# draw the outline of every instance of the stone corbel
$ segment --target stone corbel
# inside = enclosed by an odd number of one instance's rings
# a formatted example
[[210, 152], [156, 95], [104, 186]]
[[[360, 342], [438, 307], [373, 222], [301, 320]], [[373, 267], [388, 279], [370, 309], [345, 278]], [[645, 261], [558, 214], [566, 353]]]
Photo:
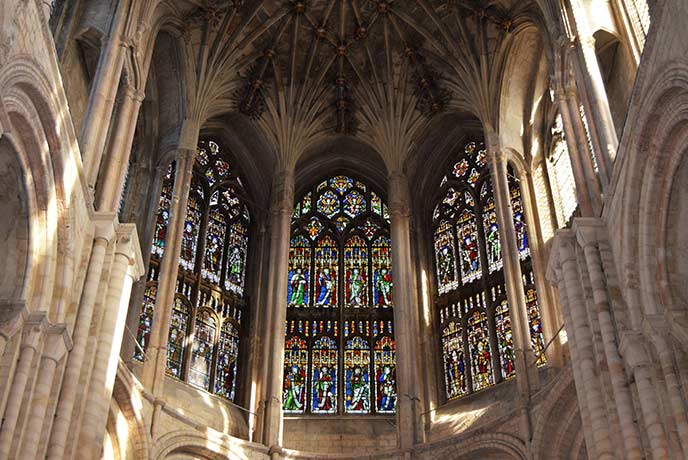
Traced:
[[61, 360], [65, 353], [71, 350], [73, 345], [72, 339], [65, 324], [49, 325], [46, 330], [46, 339], [42, 357], [54, 361], [57, 363]]
[[95, 228], [94, 231], [94, 239], [101, 239], [107, 242], [108, 245], [114, 238], [116, 233], [116, 229], [119, 224], [116, 213], [112, 212], [94, 212], [91, 218]]
[[129, 260], [129, 271], [134, 281], [138, 279], [145, 274], [145, 268], [141, 252], [141, 248], [135, 224], [128, 224], [119, 224], [116, 231], [116, 253], [126, 256]]
[[19, 332], [20, 332], [28, 316], [28, 312], [26, 308], [26, 303], [23, 301], [16, 300], [18, 301], [0, 301], [0, 356], [3, 354], [5, 345]]
[[581, 247], [585, 248], [589, 246], [593, 246], [597, 247], [606, 237], [605, 233], [606, 227], [604, 223], [601, 219], [592, 217], [588, 218], [579, 217], [574, 219], [573, 228], [575, 232], [578, 243]]
[[35, 312], [30, 314], [24, 323], [22, 333], [22, 341], [21, 348], [31, 348], [35, 351], [38, 351], [44, 333], [48, 327], [47, 313], [43, 311]]
[[626, 332], [621, 335], [619, 350], [621, 355], [625, 362], [631, 369], [635, 369], [647, 366], [651, 364], [645, 344], [645, 340], [642, 334], [637, 332]]

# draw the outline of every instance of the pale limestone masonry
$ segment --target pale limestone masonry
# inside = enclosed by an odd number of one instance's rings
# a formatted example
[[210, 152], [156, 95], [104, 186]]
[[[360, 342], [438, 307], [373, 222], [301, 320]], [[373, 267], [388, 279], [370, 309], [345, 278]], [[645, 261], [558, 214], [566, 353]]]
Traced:
[[[330, 24], [311, 21], [329, 0], [232, 2], [217, 0], [1, 0], [0, 17], [0, 460], [279, 460], [283, 459], [468, 460], [688, 459], [688, 4], [685, 0], [546, 0], [455, 2], [379, 2], [337, 1]], [[384, 191], [391, 215], [398, 391], [397, 416], [283, 416], [281, 409], [286, 285], [290, 223], [295, 198], [324, 173], [356, 173]], [[241, 168], [252, 211], [247, 288], [249, 293], [236, 405], [166, 374], [167, 342], [186, 209], [198, 139], [212, 135], [228, 145]], [[486, 142], [504, 254], [504, 274], [514, 333], [516, 376], [482, 391], [446, 402], [439, 330], [431, 219], [437, 187], [456, 147], [478, 136]], [[166, 250], [160, 269], [154, 325], [144, 364], [132, 359], [162, 178], [172, 160], [177, 164]], [[545, 339], [547, 366], [535, 367], [508, 190], [508, 166], [520, 180]], [[556, 177], [547, 168], [552, 122], [560, 114], [579, 208], [566, 229], [552, 191]], [[263, 33], [285, 19], [284, 35]], [[361, 70], [342, 74], [332, 62]]]

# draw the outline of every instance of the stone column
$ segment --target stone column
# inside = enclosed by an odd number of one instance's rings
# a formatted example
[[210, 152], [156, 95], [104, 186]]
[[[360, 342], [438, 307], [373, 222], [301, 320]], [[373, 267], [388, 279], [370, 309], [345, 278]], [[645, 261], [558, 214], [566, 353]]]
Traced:
[[31, 313], [23, 326], [21, 348], [18, 362], [16, 366], [9, 395], [5, 409], [2, 426], [0, 430], [0, 459], [9, 459], [21, 408], [25, 398], [25, 393], [32, 369], [34, 358], [40, 348], [44, 331], [47, 326], [46, 312]]
[[[582, 157], [587, 153], [587, 138], [580, 139], [574, 123], [575, 118], [580, 119], [580, 115], [577, 111], [573, 114], [573, 109], [569, 102], [565, 90], [560, 88], [555, 91], [556, 101], [562, 118], [562, 122], [566, 138], [566, 141], [573, 171], [576, 188], [576, 195], [582, 216], [587, 217], [599, 215], [600, 206], [599, 197], [593, 187], [593, 183], [583, 167]], [[598, 181], [594, 176], [594, 185]]]
[[415, 283], [413, 276], [414, 268], [411, 252], [411, 202], [408, 179], [404, 173], [394, 171], [389, 177], [389, 205], [392, 252], [392, 271], [394, 279], [393, 299], [394, 303], [394, 322], [396, 351], [398, 404], [397, 405], [397, 422], [399, 438], [399, 447], [407, 453], [422, 438], [417, 430], [422, 429], [420, 422], [421, 411], [419, 385], [419, 372], [417, 358], [419, 328], [418, 319], [417, 297], [412, 288]]
[[290, 221], [294, 203], [294, 173], [290, 170], [283, 170], [276, 175], [273, 181], [269, 231], [270, 245], [269, 253], [270, 269], [268, 278], [265, 308], [269, 309], [269, 314], [265, 316], [267, 336], [264, 342], [264, 352], [262, 358], [264, 385], [262, 408], [263, 419], [261, 425], [262, 443], [271, 448], [278, 448], [282, 443], [282, 398], [283, 370], [287, 290], [288, 259], [290, 239]]
[[143, 270], [137, 233], [134, 224], [120, 224], [116, 235], [115, 252], [111, 268], [104, 308], [104, 313], [101, 324], [95, 358], [79, 440], [79, 448], [76, 453], [78, 459], [88, 460], [100, 457], [109, 407], [119, 362], [119, 355], [130, 294], [133, 281], [142, 275]]
[[643, 453], [640, 437], [635, 420], [636, 416], [624, 364], [620, 356], [616, 340], [616, 334], [609, 301], [605, 275], [598, 245], [598, 239], [605, 228], [597, 219], [579, 219], [574, 220], [574, 226], [579, 243], [583, 248], [591, 284], [592, 292], [595, 308], [593, 315], [593, 322], [595, 312], [602, 338], [604, 352], [608, 368], [617, 412], [619, 419], [625, 454], [624, 458], [631, 459], [643, 459]]
[[507, 162], [503, 152], [498, 150], [498, 141], [488, 136], [488, 155], [494, 194], [497, 219], [502, 250], [504, 276], [514, 341], [514, 353], [520, 394], [528, 399], [531, 389], [531, 380], [536, 378], [535, 358], [530, 337], [530, 331], [523, 284], [523, 278], [519, 259], [507, 173]]
[[577, 51], [580, 65], [576, 66], [578, 81], [584, 85], [587, 91], [590, 110], [590, 121], [594, 126], [591, 136], [597, 136], [599, 144], [602, 148], [600, 152], [595, 152], [602, 182], [603, 191], [605, 190], [611, 178], [613, 164], [618, 146], [618, 141], [606, 91], [595, 49], [595, 40], [589, 28], [585, 9], [582, 5], [580, 0], [572, 0], [576, 33], [578, 37]]
[[181, 149], [177, 161], [177, 166], [171, 204], [164, 252], [159, 273], [159, 281], [150, 341], [147, 347], [142, 379], [145, 387], [151, 390], [156, 397], [161, 396], [164, 384], [167, 355], [167, 346], [169, 330], [169, 324], [174, 300], [182, 241], [181, 236], [183, 231], [196, 151], [191, 149]]
[[73, 339], [73, 347], [69, 355], [60, 393], [47, 454], [48, 460], [61, 460], [64, 455], [76, 399], [79, 395], [79, 381], [84, 362], [96, 299], [98, 295], [106, 252], [109, 244], [115, 233], [114, 227], [115, 215], [111, 213], [97, 213], [94, 240], [74, 329], [72, 333]]
[[596, 458], [596, 453], [591, 430], [590, 415], [587, 405], [587, 401], [580, 383], [582, 379], [578, 349], [576, 345], [575, 332], [572, 323], [568, 298], [560, 264], [558, 260], [558, 254], [553, 249], [548, 270], [548, 280], [557, 286], [562, 307], [565, 324], [568, 325], [567, 334], [569, 341], [569, 348], [571, 356], [571, 362], [577, 399], [587, 451], [588, 458]]
[[80, 138], [80, 147], [89, 186], [94, 187], [106, 140], [124, 61], [124, 56], [126, 45], [122, 40], [129, 8], [129, 0], [120, 0], [117, 4], [109, 31], [107, 39], [103, 46], [90, 94]]
[[652, 453], [652, 458], [656, 460], [667, 460], [671, 458], [669, 451], [667, 435], [664, 429], [659, 401], [657, 397], [656, 390], [653, 379], [652, 363], [645, 347], [645, 339], [640, 333], [622, 333], [620, 345], [620, 351], [625, 362], [632, 370], [635, 382], [642, 415], [642, 420]]
[[25, 430], [23, 442], [24, 447], [20, 458], [30, 460], [36, 457], [45, 420], [56, 370], [58, 363], [62, 358], [67, 350], [71, 349], [72, 345], [66, 326], [62, 324], [48, 327], [43, 352], [38, 371], [38, 375], [31, 402], [31, 407], [27, 425], [29, 429]]
[[128, 168], [132, 145], [137, 123], [139, 111], [144, 95], [127, 83], [124, 93], [123, 101], [119, 108], [115, 129], [112, 134], [104, 166], [100, 173], [100, 180], [98, 186], [97, 209], [104, 211], [117, 211]]
[[568, 303], [565, 309], [569, 330], [573, 331], [572, 342], [574, 338], [578, 356], [576, 360], [580, 369], [580, 380], [576, 382], [577, 393], [585, 395], [592, 431], [592, 439], [597, 458], [601, 460], [610, 460], [616, 457], [611, 441], [604, 398], [597, 373], [593, 347], [593, 338], [587, 320], [587, 313], [585, 301], [580, 279], [575, 251], [575, 240], [572, 232], [564, 230], [558, 233], [557, 250], [562, 269], [562, 280], [566, 290]]

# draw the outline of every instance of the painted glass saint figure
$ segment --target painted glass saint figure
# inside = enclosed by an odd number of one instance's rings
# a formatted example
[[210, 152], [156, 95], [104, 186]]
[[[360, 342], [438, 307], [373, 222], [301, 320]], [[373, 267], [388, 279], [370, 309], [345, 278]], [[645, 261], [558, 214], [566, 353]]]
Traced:
[[382, 268], [378, 271], [376, 271], [375, 290], [376, 294], [376, 304], [380, 306], [388, 306], [392, 305], [392, 287], [393, 285], [391, 273], [386, 268]]
[[291, 275], [289, 282], [288, 294], [289, 298], [289, 306], [302, 306], [306, 304], [307, 280], [306, 274], [304, 274], [302, 268], [297, 268]]
[[334, 285], [333, 276], [328, 267], [322, 269], [318, 277], [317, 286], [318, 290], [315, 305], [318, 306], [328, 306], [332, 304], [334, 299]]
[[314, 370], [313, 383], [313, 411], [324, 412], [334, 412], [336, 408], [335, 392], [336, 370], [332, 369], [327, 366], [323, 366]]
[[349, 301], [350, 305], [355, 306], [359, 306], [364, 305], [364, 285], [365, 287], [364, 275], [359, 268], [353, 268], [351, 271], [348, 282], [349, 292]]
[[368, 413], [370, 410], [370, 385], [368, 373], [368, 369], [356, 366], [347, 370], [346, 377], [346, 411], [352, 413]]
[[297, 365], [292, 365], [286, 374], [284, 379], [283, 410], [290, 412], [302, 412], [304, 408], [305, 378], [305, 373], [304, 369]]
[[378, 384], [378, 411], [382, 413], [387, 413], [394, 412], [396, 405], [396, 384], [393, 367], [385, 366], [378, 372], [377, 380]]

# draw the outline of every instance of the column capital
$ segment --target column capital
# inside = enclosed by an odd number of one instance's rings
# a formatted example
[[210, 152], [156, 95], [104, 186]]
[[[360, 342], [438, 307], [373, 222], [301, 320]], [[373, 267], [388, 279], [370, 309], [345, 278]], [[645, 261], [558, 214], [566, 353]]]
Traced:
[[129, 261], [131, 276], [136, 280], [145, 274], [145, 269], [135, 224], [119, 224], [116, 233], [116, 244], [115, 253], [125, 256]]
[[[188, 161], [188, 165], [189, 164], [193, 165], [197, 151], [195, 148], [180, 147], [177, 149], [177, 153], [174, 158], [179, 162]], [[178, 164], [176, 168], [180, 168], [181, 164]]]
[[643, 335], [637, 332], [625, 332], [621, 334], [619, 349], [621, 355], [629, 366], [633, 369], [649, 365], [651, 362], [645, 347], [645, 339]]
[[601, 219], [592, 217], [590, 218], [585, 218], [579, 217], [574, 219], [572, 228], [576, 235], [577, 242], [581, 247], [586, 248], [590, 246], [597, 247], [600, 241], [604, 240], [604, 232], [606, 228], [605, 224]]
[[392, 171], [388, 177], [388, 190], [389, 208], [390, 216], [399, 216], [410, 217], [411, 213], [411, 200], [408, 179], [405, 173], [398, 171]]
[[25, 322], [22, 332], [22, 341], [21, 348], [32, 348], [35, 352], [38, 348], [43, 334], [48, 326], [48, 321], [46, 311], [41, 311], [32, 313], [31, 313]]
[[42, 357], [57, 362], [61, 359], [66, 352], [72, 349], [73, 345], [72, 339], [67, 330], [66, 324], [63, 323], [50, 326], [46, 329], [46, 341]]
[[118, 225], [118, 218], [116, 212], [106, 212], [98, 211], [93, 213], [92, 220], [95, 226], [94, 237], [95, 240], [104, 240], [108, 245], [115, 236], [116, 230], [115, 230]]

